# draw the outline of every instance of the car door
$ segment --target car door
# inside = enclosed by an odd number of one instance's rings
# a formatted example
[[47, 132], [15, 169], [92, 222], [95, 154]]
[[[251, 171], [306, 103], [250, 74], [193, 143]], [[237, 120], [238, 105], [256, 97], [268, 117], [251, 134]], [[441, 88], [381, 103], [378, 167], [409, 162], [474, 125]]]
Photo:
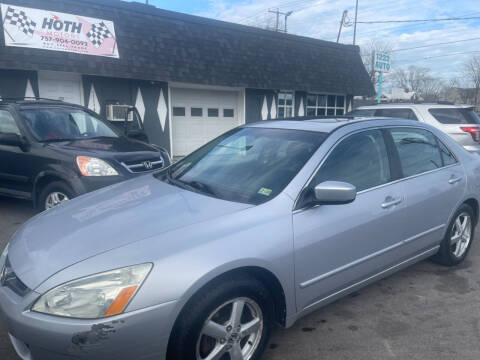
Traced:
[[406, 239], [410, 253], [416, 253], [439, 244], [442, 238], [450, 217], [458, 205], [466, 186], [466, 180], [463, 168], [446, 146], [430, 131], [418, 128], [399, 127], [389, 129], [401, 165], [403, 181], [405, 188], [405, 205], [408, 212], [408, 229], [409, 233]]
[[[299, 204], [293, 215], [295, 263], [295, 275], [298, 311], [300, 311], [320, 303], [350, 286], [398, 262], [401, 255], [401, 243], [405, 235], [405, 226], [402, 219], [404, 206], [403, 183], [392, 181], [396, 179], [396, 172], [389, 160], [390, 147], [386, 144], [382, 130], [374, 129], [353, 134], [340, 141], [330, 153], [299, 198]], [[349, 182], [357, 187], [357, 197], [351, 204], [337, 205], [324, 205], [302, 208], [302, 199], [307, 192], [321, 182], [330, 180]]]
[[[30, 196], [31, 186], [30, 162], [28, 160], [29, 155], [22, 150], [19, 146], [0, 144], [0, 193], [11, 195], [18, 197], [27, 198]], [[0, 108], [0, 133], [12, 133], [22, 135], [21, 131], [12, 113], [5, 108]]]

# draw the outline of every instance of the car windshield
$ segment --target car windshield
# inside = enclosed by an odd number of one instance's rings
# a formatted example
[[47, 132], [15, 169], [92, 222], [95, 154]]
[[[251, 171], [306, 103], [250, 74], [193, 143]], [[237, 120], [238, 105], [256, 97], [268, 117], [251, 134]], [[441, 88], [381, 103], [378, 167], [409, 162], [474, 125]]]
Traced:
[[225, 200], [257, 205], [265, 202], [279, 194], [293, 178], [317, 149], [326, 137], [325, 133], [298, 130], [247, 127], [235, 129], [215, 139], [172, 166], [165, 172], [159, 175], [165, 181], [177, 186]]
[[443, 124], [480, 124], [480, 118], [478, 114], [474, 112], [474, 108], [432, 108], [428, 110], [432, 116], [438, 121]]
[[84, 139], [88, 139], [102, 137], [112, 137], [116, 138], [120, 136], [111, 128], [98, 118], [78, 108], [56, 107], [44, 107], [40, 108], [30, 108], [19, 110], [29, 128], [37, 139], [42, 142]]

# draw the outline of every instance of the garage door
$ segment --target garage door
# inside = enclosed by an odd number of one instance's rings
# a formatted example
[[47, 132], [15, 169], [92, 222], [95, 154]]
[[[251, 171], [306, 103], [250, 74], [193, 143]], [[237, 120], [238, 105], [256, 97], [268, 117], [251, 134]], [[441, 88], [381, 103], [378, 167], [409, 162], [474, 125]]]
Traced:
[[176, 156], [184, 156], [221, 134], [239, 125], [240, 123], [239, 108], [238, 104], [239, 100], [239, 92], [235, 91], [228, 91], [206, 90], [173, 88], [171, 91], [172, 107], [172, 126], [173, 154]]
[[38, 75], [40, 97], [55, 100], [60, 100], [71, 103], [82, 105], [81, 86], [81, 76], [77, 74], [64, 73], [58, 72], [45, 72], [41, 71]]

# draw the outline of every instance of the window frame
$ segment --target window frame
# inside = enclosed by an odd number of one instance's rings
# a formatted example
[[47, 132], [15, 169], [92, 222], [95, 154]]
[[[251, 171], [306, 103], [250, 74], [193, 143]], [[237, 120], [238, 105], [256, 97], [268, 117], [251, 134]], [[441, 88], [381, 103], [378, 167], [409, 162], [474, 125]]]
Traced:
[[[291, 90], [282, 90], [280, 91], [279, 91], [276, 97], [277, 99], [277, 118], [280, 119], [295, 117], [295, 91]], [[287, 105], [285, 100], [284, 105], [280, 105], [280, 94], [291, 95], [292, 95], [292, 103], [291, 105]], [[285, 116], [287, 108], [291, 108], [291, 116]], [[282, 117], [279, 116], [280, 112], [280, 108], [283, 108], [284, 116]]]
[[[292, 209], [293, 213], [301, 212], [307, 210], [318, 207], [320, 205], [306, 206], [302, 201], [305, 192], [311, 185], [314, 178], [325, 162], [337, 146], [346, 139], [354, 135], [365, 131], [380, 130], [384, 138], [385, 143], [390, 166], [390, 173], [391, 179], [389, 182], [357, 192], [357, 196], [386, 186], [404, 181], [413, 178], [438, 171], [455, 166], [459, 166], [461, 162], [453, 151], [431, 131], [422, 127], [395, 125], [386, 125], [356, 130], [346, 134], [337, 140], [323, 157], [308, 178], [296, 196], [294, 204]], [[444, 145], [452, 155], [456, 161], [454, 164], [444, 165], [443, 157], [441, 155], [442, 161], [442, 167], [407, 177], [404, 178], [399, 156], [392, 137], [389, 130], [397, 128], [407, 128], [424, 130], [431, 133], [437, 141]], [[324, 141], [324, 143], [328, 140], [328, 136]], [[335, 129], [329, 136], [335, 132]], [[321, 149], [322, 144], [317, 151]]]
[[[315, 93], [307, 93], [305, 100], [305, 112], [306, 116], [342, 116], [346, 114], [347, 95], [341, 94]], [[316, 100], [315, 101], [315, 106], [308, 106], [308, 96], [315, 96]], [[328, 106], [328, 100], [329, 96], [335, 96], [335, 106]], [[319, 98], [323, 96], [325, 97], [325, 101], [324, 105], [319, 105]], [[343, 102], [342, 106], [338, 106], [338, 98], [343, 96]], [[315, 109], [315, 115], [308, 115], [308, 109]], [[334, 110], [334, 115], [327, 115], [329, 110]], [[318, 109], [324, 109], [323, 114], [318, 114]], [[342, 114], [337, 114], [337, 110], [342, 109]]]

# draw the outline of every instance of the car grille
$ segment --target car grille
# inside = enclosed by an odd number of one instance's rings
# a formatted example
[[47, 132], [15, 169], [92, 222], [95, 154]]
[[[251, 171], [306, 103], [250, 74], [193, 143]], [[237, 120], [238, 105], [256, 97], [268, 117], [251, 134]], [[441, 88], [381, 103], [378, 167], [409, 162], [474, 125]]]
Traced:
[[23, 297], [31, 291], [17, 276], [13, 270], [10, 263], [9, 259], [7, 258], [4, 266], [0, 274], [0, 285], [6, 287], [10, 289], [18, 295]]
[[163, 167], [164, 163], [163, 159], [159, 157], [155, 158], [152, 158], [140, 160], [130, 161], [126, 161], [122, 162], [122, 165], [127, 168], [130, 172], [135, 173], [139, 173], [152, 171], [160, 169]]

